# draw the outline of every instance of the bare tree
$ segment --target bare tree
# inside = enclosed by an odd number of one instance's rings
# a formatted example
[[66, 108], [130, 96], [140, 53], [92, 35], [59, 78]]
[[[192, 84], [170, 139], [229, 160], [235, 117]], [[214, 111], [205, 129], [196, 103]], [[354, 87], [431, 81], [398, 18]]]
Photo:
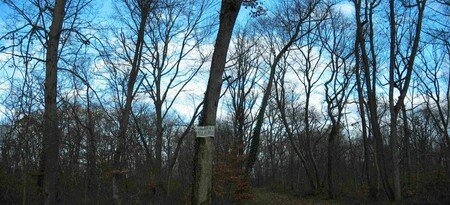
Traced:
[[[21, 25], [15, 25], [14, 29], [0, 38], [9, 38], [12, 34], [12, 38], [17, 38], [17, 42], [1, 50], [12, 49], [10, 54], [15, 57], [23, 58], [25, 67], [31, 62], [36, 66], [40, 64], [45, 64], [44, 100], [43, 145], [41, 159], [41, 175], [38, 183], [44, 187], [44, 199], [46, 204], [55, 204], [60, 200], [58, 184], [59, 172], [59, 147], [61, 139], [61, 134], [58, 127], [57, 104], [58, 70], [60, 70], [62, 64], [67, 65], [68, 57], [61, 57], [67, 47], [72, 43], [86, 40], [84, 35], [80, 32], [79, 27], [81, 26], [79, 17], [81, 14], [80, 12], [88, 6], [89, 2], [85, 1], [72, 1], [68, 2], [63, 0], [54, 2], [30, 1], [19, 2], [7, 1], [3, 1], [16, 13]], [[35, 43], [42, 45], [42, 50], [38, 50], [32, 45]], [[27, 48], [22, 52], [16, 53], [15, 48]], [[17, 33], [24, 32], [24, 35], [14, 37]], [[69, 67], [64, 70], [70, 70]]]
[[[422, 28], [422, 24], [424, 16], [424, 12], [427, 0], [417, 1], [410, 5], [405, 2], [403, 3], [406, 8], [411, 7], [417, 8], [417, 21], [413, 26], [407, 28], [414, 30], [409, 42], [406, 42], [406, 51], [402, 53], [401, 41], [401, 37], [398, 32], [396, 17], [396, 10], [394, 1], [390, 0], [389, 3], [390, 34], [389, 75], [389, 99], [390, 121], [390, 144], [392, 151], [393, 159], [394, 197], [397, 202], [401, 201], [401, 193], [399, 149], [397, 147], [398, 140], [397, 121], [402, 106], [404, 106], [404, 102], [410, 83], [413, 71], [416, 56], [419, 50], [419, 45]], [[394, 99], [394, 89], [398, 89], [399, 95], [397, 100]], [[397, 55], [400, 55], [401, 61], [397, 63]]]
[[[199, 126], [215, 126], [218, 102], [219, 100], [222, 82], [222, 77], [224, 70], [228, 49], [236, 19], [242, 4], [244, 0], [222, 0], [220, 15], [219, 20], [220, 21], [218, 33], [216, 38], [215, 47], [212, 58], [210, 74], [204, 100], [204, 104], [201, 116], [200, 117]], [[194, 178], [192, 190], [191, 203], [196, 205], [199, 204], [211, 204], [211, 192], [212, 166], [214, 145], [213, 144], [213, 138], [208, 137], [206, 138], [196, 138], [195, 146], [194, 167], [193, 174]]]
[[[291, 120], [288, 120], [287, 112], [289, 104], [294, 104], [291, 102], [289, 102], [286, 92], [285, 84], [286, 80], [285, 79], [287, 71], [286, 65], [285, 65], [283, 69], [279, 72], [279, 76], [276, 80], [275, 89], [275, 99], [277, 107], [279, 111], [279, 115], [283, 124], [286, 134], [289, 140], [291, 146], [297, 156], [300, 160], [302, 164], [308, 179], [311, 189], [315, 192], [319, 186], [316, 182], [315, 173], [311, 168], [308, 163], [307, 157], [305, 155], [302, 151], [297, 144], [294, 137], [295, 124], [296, 118], [295, 107], [291, 105], [292, 107], [290, 110], [292, 111], [292, 115]], [[285, 64], [287, 63], [284, 61]]]
[[[377, 56], [374, 45], [375, 44], [374, 33], [373, 11], [381, 3], [378, 1], [365, 1], [364, 4], [366, 7], [363, 14], [361, 14], [362, 9], [360, 0], [354, 0], [355, 8], [355, 15], [357, 28], [356, 41], [361, 54], [356, 56], [361, 56], [361, 65], [364, 74], [363, 77], [366, 87], [365, 91], [367, 94], [368, 114], [370, 123], [371, 133], [375, 141], [375, 146], [377, 169], [385, 192], [390, 199], [394, 198], [392, 189], [388, 179], [384, 149], [384, 145], [379, 122], [379, 117], [376, 93], [377, 83], [377, 72], [378, 67], [377, 60]], [[367, 51], [366, 44], [366, 35], [369, 39], [369, 52]], [[364, 26], [363, 22], [368, 25], [366, 30]], [[362, 20], [362, 15], [364, 15], [365, 21]]]
[[[205, 0], [203, 1], [158, 1], [161, 7], [152, 12], [149, 22], [150, 29], [146, 34], [146, 43], [143, 44], [148, 53], [144, 55], [144, 61], [142, 65], [142, 71], [145, 73], [143, 85], [145, 89], [144, 92], [149, 95], [155, 108], [155, 118], [156, 136], [154, 170], [155, 179], [158, 180], [158, 186], [162, 187], [161, 182], [163, 178], [163, 153], [165, 120], [168, 114], [174, 111], [173, 106], [185, 90], [186, 87], [196, 75], [203, 66], [206, 61], [207, 55], [202, 52], [201, 48], [210, 32], [210, 24], [205, 20], [208, 16], [204, 13], [211, 6], [209, 1]], [[193, 55], [201, 56], [196, 59], [192, 59]], [[197, 114], [198, 113], [194, 113], [194, 120]]]
[[248, 148], [249, 135], [251, 135], [251, 128], [254, 122], [253, 109], [256, 103], [257, 95], [256, 87], [260, 76], [260, 69], [259, 71], [260, 61], [261, 47], [258, 42], [259, 37], [257, 36], [256, 32], [253, 32], [249, 29], [243, 29], [238, 31], [234, 42], [235, 46], [230, 57], [232, 63], [229, 67], [229, 71], [225, 71], [226, 75], [230, 77], [228, 80], [229, 85], [227, 90], [230, 98], [227, 104], [231, 112], [234, 138], [233, 138], [235, 145], [238, 149], [238, 155], [243, 155]]
[[335, 175], [334, 166], [337, 154], [337, 139], [343, 127], [341, 122], [345, 106], [347, 105], [348, 99], [352, 91], [355, 86], [352, 82], [353, 74], [351, 67], [351, 58], [353, 55], [353, 50], [347, 30], [350, 24], [343, 19], [340, 13], [331, 12], [330, 19], [320, 31], [322, 31], [321, 40], [329, 54], [330, 62], [327, 67], [330, 77], [325, 83], [325, 100], [327, 104], [327, 114], [331, 122], [328, 135], [327, 156], [327, 173], [328, 195], [329, 198], [334, 198], [336, 195], [334, 180]]
[[[365, 177], [369, 188], [369, 194], [372, 199], [376, 199], [377, 195], [377, 190], [373, 181], [371, 177], [370, 164], [370, 157], [369, 148], [370, 146], [368, 138], [369, 133], [368, 132], [368, 124], [366, 120], [366, 103], [364, 95], [363, 86], [363, 82], [361, 74], [361, 57], [359, 42], [359, 38], [357, 37], [355, 39], [354, 51], [355, 61], [355, 71], [356, 82], [358, 97], [358, 106], [359, 114], [361, 121], [361, 126], [363, 142], [364, 156]], [[362, 28], [359, 26], [357, 26], [355, 36], [357, 36], [360, 34]], [[360, 14], [360, 4], [356, 5], [355, 3], [356, 10], [358, 17]], [[357, 20], [357, 23], [361, 24], [361, 22]]]
[[[277, 66], [280, 61], [293, 44], [319, 25], [317, 22], [314, 27], [307, 28], [303, 28], [304, 23], [310, 21], [319, 22], [326, 17], [325, 13], [329, 9], [329, 5], [322, 5], [323, 1], [318, 0], [303, 2], [297, 1], [291, 2], [287, 1], [280, 4], [279, 9], [275, 15], [275, 19], [282, 22], [282, 26], [271, 31], [264, 28], [266, 37], [269, 43], [270, 55], [270, 59], [268, 63], [270, 68], [269, 78], [260, 104], [260, 108], [258, 112], [255, 125], [253, 129], [251, 140], [251, 145], [248, 159], [246, 167], [246, 172], [250, 174], [252, 170], [257, 158], [259, 144], [262, 126], [264, 121], [264, 113], [269, 101]], [[279, 43], [275, 36], [278, 34], [284, 37]], [[315, 16], [314, 20], [309, 17]], [[262, 24], [266, 27], [270, 25]], [[295, 4], [293, 7], [291, 3]], [[326, 8], [319, 8], [323, 6]]]
[[[116, 204], [121, 204], [122, 202], [120, 187], [125, 173], [126, 161], [126, 147], [127, 142], [126, 137], [132, 107], [132, 103], [141, 82], [137, 82], [139, 72], [141, 68], [143, 51], [145, 42], [145, 34], [149, 17], [155, 6], [154, 1], [152, 0], [123, 0], [120, 5], [126, 8], [127, 13], [123, 14], [120, 20], [127, 25], [129, 30], [135, 35], [137, 36], [136, 39], [127, 39], [126, 33], [122, 30], [118, 36], [121, 48], [124, 53], [120, 54], [118, 59], [122, 59], [124, 61], [124, 65], [128, 66], [130, 69], [126, 71], [126, 76], [123, 82], [127, 84], [123, 86], [125, 99], [124, 100], [124, 104], [120, 106], [119, 121], [118, 119], [119, 128], [117, 132], [117, 137], [118, 141], [114, 156], [114, 165], [112, 185], [113, 193], [113, 197]], [[104, 54], [102, 57], [106, 65], [113, 70], [112, 74], [117, 74], [121, 66], [113, 58], [111, 54]], [[102, 46], [101, 54], [107, 52], [106, 47]]]
[[448, 130], [450, 129], [449, 122], [450, 124], [450, 102], [449, 104], [450, 96], [450, 73], [447, 69], [446, 73], [444, 69], [449, 67], [450, 51], [449, 53], [450, 44], [446, 43], [441, 45], [430, 45], [431, 50], [424, 49], [418, 54], [419, 64], [419, 69], [415, 70], [418, 76], [420, 82], [419, 86], [419, 90], [425, 101], [426, 106], [430, 113], [432, 119], [436, 125], [439, 131], [442, 135], [446, 144], [446, 160], [447, 172], [450, 173], [450, 165], [449, 161], [450, 153], [450, 139]]
[[[304, 165], [310, 164], [312, 171], [315, 178], [315, 190], [321, 185], [315, 153], [314, 141], [317, 141], [313, 137], [311, 122], [312, 121], [310, 113], [311, 109], [311, 97], [318, 85], [326, 69], [321, 68], [325, 62], [323, 62], [324, 54], [324, 47], [322, 42], [320, 42], [320, 34], [314, 31], [306, 34], [305, 38], [296, 45], [300, 55], [293, 57], [295, 59], [292, 63], [293, 71], [304, 88], [305, 96], [304, 114], [303, 118], [304, 128], [304, 135], [306, 143], [306, 157], [308, 163]], [[307, 27], [311, 29], [316, 28], [316, 23], [312, 21], [307, 21]]]
[[44, 128], [43, 145], [44, 188], [46, 196], [45, 204], [57, 204], [59, 199], [58, 184], [59, 173], [58, 169], [59, 149], [60, 138], [58, 128], [58, 123], [56, 99], [57, 93], [57, 78], [58, 56], [58, 49], [59, 47], [62, 27], [65, 14], [65, 7], [66, 1], [56, 1], [54, 7], [54, 13], [47, 42], [46, 43], [48, 46], [46, 54], [46, 61], [45, 94]]

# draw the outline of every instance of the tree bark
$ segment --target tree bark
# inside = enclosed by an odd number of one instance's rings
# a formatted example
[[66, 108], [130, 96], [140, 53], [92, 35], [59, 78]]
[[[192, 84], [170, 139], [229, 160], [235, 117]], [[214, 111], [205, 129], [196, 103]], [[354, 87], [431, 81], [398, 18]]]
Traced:
[[[156, 119], [155, 125], [156, 127], [156, 136], [155, 149], [156, 153], [155, 154], [156, 160], [154, 166], [155, 169], [154, 174], [156, 180], [157, 188], [157, 195], [161, 195], [162, 193], [161, 192], [163, 187], [162, 164], [162, 160], [163, 138], [163, 126], [162, 107], [163, 103], [160, 99], [159, 93], [156, 97], [155, 105]], [[156, 89], [160, 91], [160, 83], [159, 78], [156, 83]], [[160, 75], [159, 71], [157, 75]]]
[[[211, 64], [210, 74], [204, 100], [204, 107], [199, 122], [199, 126], [215, 126], [216, 122], [217, 109], [222, 83], [222, 76], [225, 68], [226, 58], [234, 26], [243, 1], [241, 0], [223, 0], [221, 5], [220, 18], [220, 23]], [[193, 177], [194, 178], [191, 199], [191, 204], [195, 205], [206, 204], [211, 204], [212, 174], [212, 166], [214, 150], [213, 138], [208, 137], [206, 138], [196, 138], [195, 143], [195, 151]]]
[[95, 134], [94, 123], [92, 114], [91, 103], [89, 92], [89, 87], [86, 94], [87, 102], [87, 117], [88, 119], [87, 126], [87, 180], [88, 204], [97, 204], [97, 193], [98, 185], [97, 174], [98, 176], [97, 167], [97, 162], [96, 164], [97, 156], [97, 143]]
[[404, 165], [405, 163], [405, 169], [407, 184], [409, 185], [411, 182], [411, 176], [410, 178], [411, 172], [411, 164], [410, 145], [410, 138], [411, 132], [409, 128], [407, 114], [405, 106], [402, 106], [403, 127], [404, 133], [403, 131], [404, 137], [403, 141], [404, 151], [403, 155], [405, 159]]
[[43, 146], [43, 154], [42, 158], [44, 171], [44, 182], [45, 204], [56, 204], [60, 203], [58, 182], [59, 178], [59, 148], [61, 139], [58, 127], [57, 107], [57, 103], [56, 99], [57, 95], [57, 74], [59, 42], [65, 14], [65, 10], [66, 0], [56, 0], [49, 34], [48, 33], [46, 60], [45, 64], [46, 68], [44, 95], [45, 95], [44, 125]]
[[333, 180], [334, 172], [333, 168], [335, 159], [334, 157], [335, 153], [335, 140], [338, 133], [338, 124], [333, 124], [330, 132], [328, 136], [327, 153], [327, 178], [328, 190], [327, 190], [329, 199], [333, 199], [335, 196], [335, 190]]

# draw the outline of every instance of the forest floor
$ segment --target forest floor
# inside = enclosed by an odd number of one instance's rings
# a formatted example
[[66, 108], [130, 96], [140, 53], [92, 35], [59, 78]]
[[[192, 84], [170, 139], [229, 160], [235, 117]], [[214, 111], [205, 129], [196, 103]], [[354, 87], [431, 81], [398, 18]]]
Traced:
[[243, 203], [243, 204], [248, 205], [276, 205], [280, 204], [287, 205], [338, 205], [349, 204], [342, 201], [336, 200], [328, 200], [322, 197], [297, 197], [293, 195], [278, 193], [262, 188], [253, 189], [254, 198]]
[[[331, 200], [327, 199], [325, 195], [307, 196], [297, 196], [292, 194], [275, 192], [270, 189], [266, 188], [253, 188], [252, 190], [253, 198], [238, 204], [247, 205], [376, 205], [380, 204], [385, 205], [394, 205], [395, 203], [387, 201], [385, 198], [379, 201], [371, 201], [366, 198], [359, 198], [341, 195], [335, 199]], [[430, 204], [428, 205], [450, 204], [444, 199], [441, 201], [437, 200], [417, 199], [406, 199], [400, 204], [415, 205], [423, 205]]]

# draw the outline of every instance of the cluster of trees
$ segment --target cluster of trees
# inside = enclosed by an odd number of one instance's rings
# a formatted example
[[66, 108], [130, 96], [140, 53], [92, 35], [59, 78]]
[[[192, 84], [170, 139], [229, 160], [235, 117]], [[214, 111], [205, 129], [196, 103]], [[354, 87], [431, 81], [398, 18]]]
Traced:
[[[353, 0], [346, 2], [327, 0], [286, 0], [274, 2], [247, 0], [222, 0], [221, 5], [212, 0], [122, 0], [108, 6], [101, 6], [102, 1], [84, 0], [5, 0], [0, 4], [7, 12], [0, 29], [1, 126], [0, 131], [0, 203], [136, 204], [145, 203], [159, 204], [204, 203], [241, 201], [252, 197], [251, 186], [261, 186], [302, 195], [325, 195], [329, 198], [346, 196], [370, 200], [449, 202], [450, 198], [450, 57], [449, 2], [439, 0]], [[195, 125], [216, 127], [215, 138], [197, 138], [194, 129]]]

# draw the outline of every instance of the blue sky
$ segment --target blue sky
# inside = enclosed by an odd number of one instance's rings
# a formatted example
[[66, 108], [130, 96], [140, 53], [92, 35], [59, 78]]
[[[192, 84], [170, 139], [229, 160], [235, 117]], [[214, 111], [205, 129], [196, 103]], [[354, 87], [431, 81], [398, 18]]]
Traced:
[[[206, 65], [202, 75], [195, 79], [193, 84], [188, 86], [188, 89], [193, 91], [192, 93], [197, 94], [196, 99], [192, 100], [192, 95], [186, 95], [175, 107], [179, 113], [185, 116], [189, 116], [192, 111], [192, 101], [195, 101], [194, 104], [199, 102], [199, 101], [203, 96], [202, 94], [204, 90], [209, 67]], [[108, 24], [109, 23], [108, 19], [112, 18], [115, 13], [114, 2], [113, 0], [97, 1], [93, 0], [93, 4], [95, 9], [93, 15], [96, 15], [96, 21]], [[342, 1], [336, 5], [336, 8], [349, 17], [353, 18], [353, 4], [349, 1]], [[248, 21], [251, 20], [250, 14], [250, 9], [242, 8], [238, 18], [238, 26], [245, 26]], [[6, 17], [9, 9], [2, 3], [0, 3], [0, 13], [1, 20], [0, 25], [1, 30], [5, 29]], [[320, 108], [324, 105], [322, 97], [323, 93], [323, 89], [314, 98], [313, 104]], [[270, 12], [271, 12], [275, 5], [274, 1], [261, 1], [263, 6]], [[210, 12], [218, 18], [220, 1], [216, 0], [212, 0], [216, 2]], [[208, 45], [205, 45], [205, 48], [212, 50], [215, 35], [211, 35], [211, 40]], [[1, 73], [5, 73], [0, 70], [0, 90], [4, 79]], [[0, 47], [1, 45], [5, 42], [0, 42]], [[380, 88], [381, 92], [386, 92], [381, 89]], [[2, 60], [2, 56], [0, 56], [0, 60]], [[262, 85], [265, 82], [261, 82]], [[0, 104], [0, 110], [2, 109]]]
[[[116, 2], [112, 0], [106, 0], [104, 1], [93, 1], [92, 4], [94, 11], [93, 15], [95, 15], [95, 21], [99, 21], [108, 24], [108, 19], [113, 17], [116, 12], [115, 4]], [[250, 15], [251, 9], [243, 7], [240, 12], [238, 17], [237, 26], [235, 27], [244, 27], [248, 22], [252, 20]], [[197, 90], [196, 94], [200, 93], [199, 97], [196, 101], [198, 102], [202, 96], [201, 93], [203, 92], [207, 74], [206, 72], [203, 77], [199, 77], [193, 81], [197, 80], [197, 85], [203, 85], [199, 87], [192, 85], [188, 87], [192, 90]], [[192, 106], [188, 102], [188, 106], [182, 103], [174, 106], [184, 115], [188, 116], [190, 115]], [[341, 11], [350, 15], [352, 6], [350, 2], [341, 2], [338, 6]], [[269, 1], [265, 0], [261, 1], [261, 5], [271, 13], [274, 8], [274, 1]], [[213, 8], [211, 11], [213, 14], [218, 16], [220, 7], [220, 1], [216, 1]], [[320, 96], [316, 96], [312, 98], [316, 100], [314, 104], [320, 105]], [[0, 2], [0, 8], [5, 11], [10, 9]], [[0, 12], [3, 21], [5, 18], [7, 12]], [[189, 95], [184, 98], [189, 99], [192, 97]], [[212, 38], [216, 35], [212, 35]], [[212, 40], [210, 44], [213, 44]], [[184, 100], [185, 103], [188, 100]], [[1, 22], [2, 24], [5, 22]], [[98, 11], [97, 13], [94, 12]]]

